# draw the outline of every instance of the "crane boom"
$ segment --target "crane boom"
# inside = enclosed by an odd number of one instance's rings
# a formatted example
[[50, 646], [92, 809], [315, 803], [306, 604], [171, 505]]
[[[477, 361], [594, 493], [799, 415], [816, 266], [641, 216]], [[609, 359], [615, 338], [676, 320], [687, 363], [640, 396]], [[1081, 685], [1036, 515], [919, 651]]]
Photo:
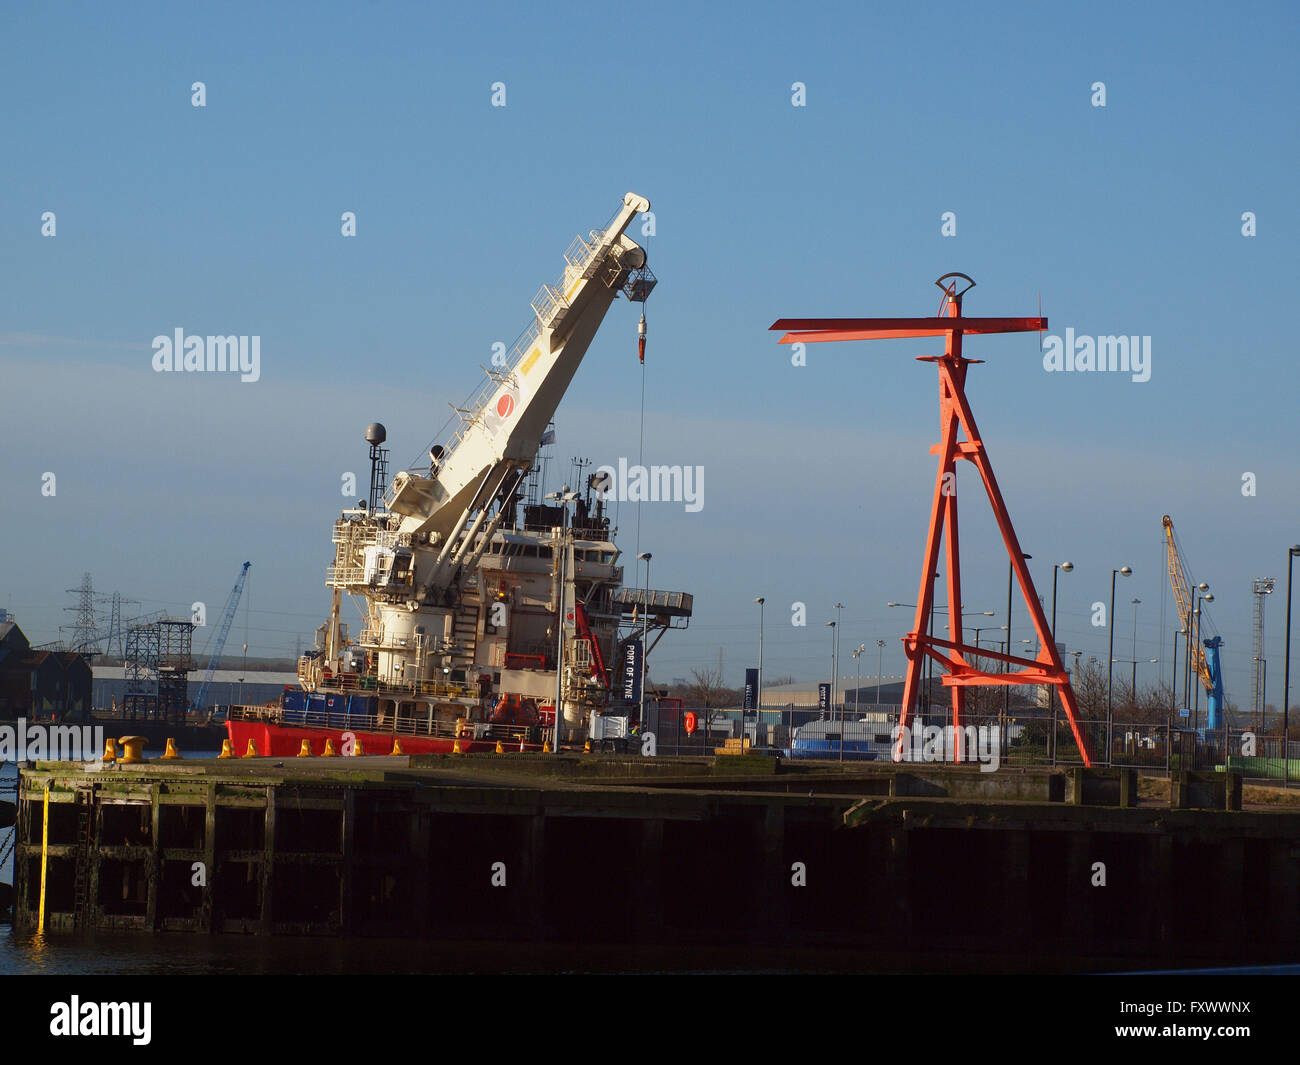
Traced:
[[[1178, 608], [1180, 621], [1184, 631], [1191, 634], [1190, 645], [1192, 666], [1207, 694], [1207, 722], [1210, 729], [1218, 728], [1220, 712], [1225, 702], [1220, 659], [1221, 637], [1215, 635], [1202, 641], [1200, 618], [1193, 610], [1192, 586], [1181, 549], [1178, 543], [1171, 516], [1165, 514], [1161, 520], [1165, 534], [1169, 577]], [[1211, 651], [1208, 657], [1204, 649]]]
[[[405, 470], [395, 477], [386, 502], [390, 512], [400, 516], [399, 533], [426, 537], [447, 546], [438, 561], [439, 572], [456, 561], [449, 557], [453, 541], [476, 511], [480, 511], [533, 461], [543, 435], [610, 305], [635, 272], [645, 269], [646, 252], [623, 232], [637, 214], [649, 210], [649, 200], [630, 192], [604, 230], [593, 230], [588, 238], [577, 237], [565, 256], [566, 268], [557, 285], [544, 285], [532, 302], [535, 319], [505, 359], [505, 365], [490, 372], [489, 381], [469, 408], [460, 411], [461, 425], [450, 445], [432, 461], [429, 476]], [[433, 584], [439, 573], [427, 575]]]
[[202, 701], [220, 663], [225, 643], [241, 597], [247, 573], [252, 563], [245, 560], [235, 585], [228, 598], [209, 662], [198, 691], [191, 706], [191, 711], [197, 713], [202, 705]]

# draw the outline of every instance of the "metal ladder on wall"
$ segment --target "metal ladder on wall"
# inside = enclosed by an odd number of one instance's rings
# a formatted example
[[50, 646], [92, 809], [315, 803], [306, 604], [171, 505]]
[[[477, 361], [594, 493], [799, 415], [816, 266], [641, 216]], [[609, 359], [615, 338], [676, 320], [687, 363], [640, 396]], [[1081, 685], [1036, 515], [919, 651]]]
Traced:
[[95, 784], [77, 786], [75, 802], [77, 816], [75, 869], [73, 909], [75, 931], [83, 931], [90, 915], [89, 882], [91, 855], [94, 845]]

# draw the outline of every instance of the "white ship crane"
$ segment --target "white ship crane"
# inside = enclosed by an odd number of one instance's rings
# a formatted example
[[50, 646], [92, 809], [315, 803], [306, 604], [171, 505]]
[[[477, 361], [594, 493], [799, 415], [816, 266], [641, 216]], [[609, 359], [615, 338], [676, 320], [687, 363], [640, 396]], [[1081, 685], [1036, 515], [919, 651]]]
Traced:
[[[628, 605], [615, 598], [623, 577], [605, 518], [584, 513], [573, 530], [561, 532], [557, 508], [531, 507], [533, 523], [516, 530], [516, 505], [555, 412], [609, 308], [620, 293], [642, 304], [656, 283], [643, 249], [625, 234], [636, 215], [649, 210], [649, 200], [629, 192], [608, 225], [572, 242], [558, 283], [544, 285], [532, 302], [533, 320], [509, 352], [492, 367], [477, 397], [461, 410], [450, 438], [430, 448], [428, 467], [398, 472], [385, 494], [385, 429], [377, 423], [366, 429], [373, 463], [370, 500], [344, 512], [334, 527], [335, 556], [326, 576], [333, 593], [330, 621], [322, 629], [317, 650], [300, 661], [299, 677], [309, 690], [338, 684], [338, 678], [398, 695], [381, 703], [381, 711], [413, 717], [449, 713], [497, 691], [522, 699], [554, 701], [554, 661], [542, 650], [565, 603], [575, 648], [593, 655], [596, 662], [611, 657], [617, 626]], [[567, 718], [608, 701], [607, 681], [581, 652], [565, 667], [586, 671], [582, 679], [565, 685]], [[364, 620], [356, 642], [349, 641], [340, 609], [343, 592], [364, 599]], [[671, 613], [682, 621], [690, 615], [689, 595]], [[642, 314], [637, 346], [644, 355], [644, 318]], [[554, 547], [565, 543], [562, 567]], [[578, 580], [587, 599], [574, 598]]]

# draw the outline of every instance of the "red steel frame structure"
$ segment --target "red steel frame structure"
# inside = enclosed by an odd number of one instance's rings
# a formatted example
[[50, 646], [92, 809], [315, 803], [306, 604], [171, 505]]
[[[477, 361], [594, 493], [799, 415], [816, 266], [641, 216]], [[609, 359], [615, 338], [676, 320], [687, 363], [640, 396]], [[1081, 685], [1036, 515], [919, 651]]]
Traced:
[[[962, 335], [1040, 331], [1048, 327], [1046, 318], [963, 318], [962, 297], [975, 283], [965, 274], [949, 273], [935, 283], [945, 292], [944, 313], [932, 318], [824, 319], [780, 319], [769, 328], [786, 330], [779, 343], [801, 343], [893, 338], [946, 337], [944, 356], [918, 356], [918, 361], [935, 362], [939, 371], [940, 442], [929, 450], [940, 456], [913, 629], [902, 638], [908, 663], [899, 725], [907, 727], [918, 698], [924, 655], [947, 670], [941, 683], [951, 688], [955, 760], [964, 761], [965, 689], [972, 686], [1058, 685], [1061, 701], [1085, 767], [1093, 763], [1080, 726], [1076, 700], [1037, 595], [1018, 540], [964, 391], [968, 365], [984, 360], [966, 359], [962, 353]], [[971, 462], [979, 472], [1023, 596], [1031, 614], [1040, 647], [1036, 660], [974, 648], [964, 643], [961, 615], [961, 577], [955, 468], [959, 458]], [[928, 636], [941, 538], [945, 540], [949, 639]], [[974, 667], [967, 656], [993, 659], [1007, 666], [1007, 673], [989, 673]], [[968, 282], [959, 291], [958, 280]]]

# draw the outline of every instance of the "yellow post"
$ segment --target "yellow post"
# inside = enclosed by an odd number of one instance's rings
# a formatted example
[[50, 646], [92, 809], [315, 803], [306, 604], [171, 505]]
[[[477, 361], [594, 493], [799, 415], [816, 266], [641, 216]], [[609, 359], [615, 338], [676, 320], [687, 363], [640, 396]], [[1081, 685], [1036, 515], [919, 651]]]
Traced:
[[122, 753], [119, 758], [119, 764], [138, 764], [146, 761], [143, 751], [147, 738], [140, 736], [118, 737], [118, 742], [122, 747]]
[[41, 860], [38, 923], [38, 934], [43, 934], [46, 904], [46, 888], [48, 849], [50, 793], [50, 783], [47, 781], [44, 791], [43, 820]]
[[112, 763], [117, 761], [117, 752], [115, 740], [111, 737], [105, 739], [105, 748], [102, 760], [106, 763]]
[[218, 757], [221, 758], [233, 758], [234, 754], [231, 743], [231, 741], [228, 737], [223, 739], [221, 751]]
[[243, 757], [247, 758], [250, 757], [257, 757], [258, 754], [255, 743], [252, 737], [249, 737], [248, 743], [246, 751]]
[[311, 752], [309, 740], [304, 738], [301, 742], [300, 750], [297, 757], [311, 757]]
[[495, 746], [495, 753], [504, 753], [502, 741], [498, 739]]
[[322, 753], [322, 757], [333, 757], [337, 755], [332, 742], [332, 738], [327, 737], [325, 741], [325, 745]]
[[165, 753], [161, 756], [163, 760], [171, 760], [183, 758], [176, 749], [173, 737], [166, 740]]
[[405, 754], [400, 743], [400, 739], [395, 737], [391, 754], [393, 756], [401, 756]]

